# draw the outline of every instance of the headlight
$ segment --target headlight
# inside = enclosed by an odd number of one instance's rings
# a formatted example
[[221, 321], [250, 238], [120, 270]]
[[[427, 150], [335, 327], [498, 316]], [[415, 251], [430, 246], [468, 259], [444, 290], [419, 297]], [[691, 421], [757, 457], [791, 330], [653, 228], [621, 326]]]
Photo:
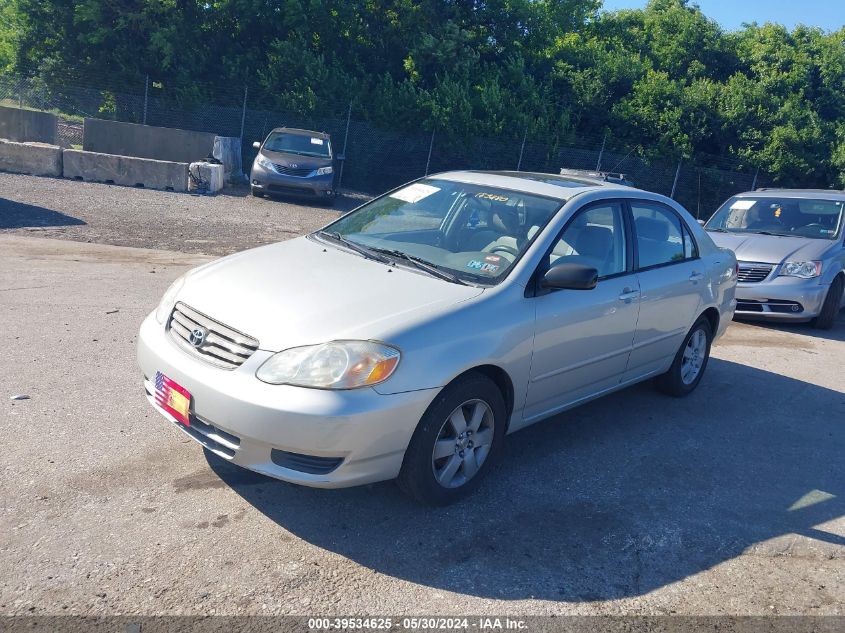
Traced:
[[323, 167], [319, 168], [314, 172], [317, 176], [330, 174], [333, 173], [333, 167], [331, 166], [325, 166], [327, 167]]
[[400, 358], [400, 352], [393, 347], [370, 341], [335, 341], [323, 344], [288, 349], [272, 356], [256, 371], [256, 378], [271, 384], [286, 384], [304, 387], [331, 389], [350, 389], [378, 384], [389, 378], [396, 368]]
[[272, 162], [264, 156], [262, 154], [258, 154], [256, 158], [256, 163], [261, 166], [268, 169], [272, 169]]
[[184, 285], [186, 276], [185, 274], [172, 283], [163, 296], [157, 309], [155, 315], [156, 320], [164, 326], [170, 314], [175, 306], [178, 294]]
[[808, 279], [820, 276], [822, 271], [822, 261], [808, 261], [806, 262], [786, 262], [781, 268], [780, 275], [785, 276], [791, 276]]

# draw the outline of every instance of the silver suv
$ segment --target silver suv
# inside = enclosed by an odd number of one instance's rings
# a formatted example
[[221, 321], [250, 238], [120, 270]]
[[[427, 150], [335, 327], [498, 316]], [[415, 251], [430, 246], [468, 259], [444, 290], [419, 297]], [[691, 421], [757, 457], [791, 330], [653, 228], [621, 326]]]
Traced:
[[843, 291], [845, 284], [845, 247], [843, 234], [845, 191], [762, 189], [736, 195], [725, 202], [704, 227], [718, 246], [733, 249], [739, 261], [736, 316], [787, 321], [811, 321], [816, 328], [831, 329], [841, 308], [845, 306]]

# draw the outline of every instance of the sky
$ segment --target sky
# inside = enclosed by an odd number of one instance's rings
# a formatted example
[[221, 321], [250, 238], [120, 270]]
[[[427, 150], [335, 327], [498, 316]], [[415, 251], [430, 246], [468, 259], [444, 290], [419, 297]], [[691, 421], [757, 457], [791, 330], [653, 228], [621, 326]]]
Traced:
[[[785, 25], [789, 30], [799, 23], [811, 26], [816, 26], [828, 30], [837, 30], [845, 26], [845, 0], [692, 0], [692, 4], [698, 4], [704, 14], [715, 20], [726, 30], [735, 30], [741, 28], [743, 22], [773, 22]], [[604, 8], [608, 10], [627, 8], [642, 8], [647, 4], [647, 0], [604, 0]]]

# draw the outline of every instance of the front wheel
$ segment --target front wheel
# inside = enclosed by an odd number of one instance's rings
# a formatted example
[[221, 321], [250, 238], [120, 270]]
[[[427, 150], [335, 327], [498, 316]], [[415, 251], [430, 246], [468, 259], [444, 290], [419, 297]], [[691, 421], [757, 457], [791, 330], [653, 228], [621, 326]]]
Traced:
[[710, 325], [706, 318], [702, 317], [691, 328], [678, 351], [670, 368], [666, 373], [657, 377], [656, 382], [657, 387], [666, 394], [676, 397], [684, 397], [693, 391], [698, 385], [701, 380], [709, 359], [712, 340], [712, 333]]
[[840, 310], [842, 301], [844, 284], [842, 275], [838, 275], [834, 280], [829, 289], [826, 296], [821, 310], [818, 316], [813, 320], [812, 324], [816, 329], [827, 330], [831, 329]]
[[424, 414], [409, 444], [397, 482], [402, 490], [419, 501], [432, 505], [445, 505], [456, 501], [476, 488], [502, 442], [506, 420], [506, 409], [503, 397], [497, 385], [484, 375], [472, 373], [460, 378], [446, 387]]

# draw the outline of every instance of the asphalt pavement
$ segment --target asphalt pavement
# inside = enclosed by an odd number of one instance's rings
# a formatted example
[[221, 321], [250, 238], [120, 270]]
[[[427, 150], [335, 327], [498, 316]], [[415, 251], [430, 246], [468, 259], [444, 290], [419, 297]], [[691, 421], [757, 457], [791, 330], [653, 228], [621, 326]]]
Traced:
[[328, 222], [360, 201], [348, 196], [336, 210], [234, 194], [208, 197], [0, 174], [0, 571], [0, 614], [52, 615], [265, 614], [335, 615], [728, 614], [842, 614], [845, 601], [845, 377], [845, 311], [833, 330], [734, 323], [716, 347], [701, 386], [688, 399], [670, 399], [643, 383], [508, 436], [503, 454], [477, 494], [457, 505], [436, 509], [418, 507], [389, 482], [348, 490], [311, 490], [258, 476], [207, 454], [147, 405], [134, 356], [138, 326], [174, 278], [210, 257], [297, 235]]

